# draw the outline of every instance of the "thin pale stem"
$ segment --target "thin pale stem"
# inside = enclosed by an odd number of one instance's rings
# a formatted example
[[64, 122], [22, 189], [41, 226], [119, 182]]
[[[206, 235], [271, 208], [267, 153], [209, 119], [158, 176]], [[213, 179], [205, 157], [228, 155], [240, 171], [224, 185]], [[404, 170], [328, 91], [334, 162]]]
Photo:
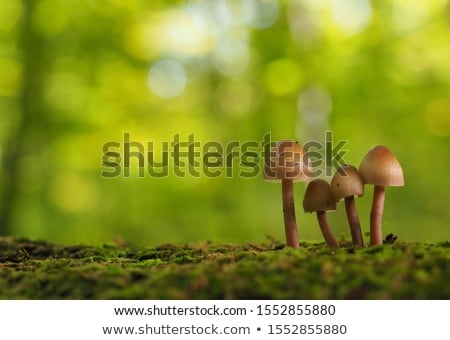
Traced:
[[299, 243], [295, 212], [294, 200], [293, 181], [287, 179], [282, 181], [282, 194], [283, 210], [285, 230], [287, 246], [294, 248], [299, 248]]
[[385, 190], [383, 186], [374, 185], [374, 190], [372, 206], [370, 217], [370, 233], [371, 245], [380, 245], [383, 243], [382, 234], [382, 218], [384, 206], [385, 194]]
[[323, 236], [327, 244], [331, 247], [335, 248], [339, 248], [339, 245], [333, 235], [326, 216], [326, 212], [324, 211], [318, 211], [317, 213], [317, 217], [320, 228]]
[[348, 222], [350, 227], [353, 244], [354, 246], [363, 247], [363, 239], [359, 220], [354, 199], [354, 196], [350, 196], [345, 198], [345, 205]]

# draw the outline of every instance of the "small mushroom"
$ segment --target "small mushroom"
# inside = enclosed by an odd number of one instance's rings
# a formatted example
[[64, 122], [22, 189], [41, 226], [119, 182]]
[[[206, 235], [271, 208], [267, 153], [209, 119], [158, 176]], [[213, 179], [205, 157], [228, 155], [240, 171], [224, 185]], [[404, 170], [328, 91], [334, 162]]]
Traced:
[[382, 238], [382, 219], [385, 195], [385, 186], [404, 186], [404, 178], [402, 168], [398, 161], [388, 148], [381, 146], [376, 146], [368, 152], [361, 162], [359, 170], [365, 184], [374, 184], [374, 190], [372, 206], [370, 218], [370, 233], [371, 245], [380, 245], [383, 243]]
[[309, 177], [306, 175], [307, 171], [304, 167], [304, 155], [302, 147], [297, 142], [289, 140], [282, 140], [277, 143], [275, 147], [271, 148], [270, 155], [266, 155], [264, 171], [264, 179], [270, 181], [282, 181], [282, 200], [284, 221], [287, 246], [295, 248], [299, 248], [299, 241], [296, 221], [294, 201], [293, 181], [309, 181]]
[[350, 227], [353, 245], [361, 248], [364, 244], [361, 229], [355, 203], [354, 198], [355, 195], [360, 196], [364, 195], [364, 185], [361, 176], [356, 168], [350, 165], [342, 165], [336, 172], [331, 182], [331, 191], [334, 198], [337, 202], [343, 198], [345, 199], [345, 205], [348, 222]]
[[331, 192], [330, 186], [327, 181], [319, 178], [308, 183], [304, 196], [303, 203], [303, 208], [305, 212], [316, 212], [318, 222], [323, 236], [326, 242], [330, 247], [339, 248], [339, 245], [332, 233], [326, 216], [326, 211], [336, 211], [336, 203]]

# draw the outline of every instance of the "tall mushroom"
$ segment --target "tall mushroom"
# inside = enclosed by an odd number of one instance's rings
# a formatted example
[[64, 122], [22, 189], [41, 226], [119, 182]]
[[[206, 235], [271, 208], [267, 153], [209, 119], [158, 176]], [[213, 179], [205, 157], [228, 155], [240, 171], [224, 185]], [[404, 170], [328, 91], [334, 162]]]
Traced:
[[404, 178], [402, 168], [398, 161], [388, 148], [380, 145], [370, 150], [363, 159], [360, 165], [359, 170], [365, 184], [374, 184], [374, 190], [372, 206], [370, 218], [370, 233], [371, 245], [382, 245], [382, 219], [385, 195], [385, 186], [404, 186]]
[[316, 212], [318, 222], [323, 236], [326, 242], [330, 247], [339, 248], [339, 244], [334, 237], [330, 228], [326, 215], [326, 211], [336, 211], [336, 203], [331, 192], [330, 186], [327, 181], [319, 178], [308, 183], [304, 196], [303, 203], [303, 208], [305, 212]]
[[266, 155], [264, 170], [264, 179], [270, 181], [282, 181], [282, 200], [284, 220], [285, 231], [287, 246], [295, 248], [299, 248], [299, 241], [295, 213], [293, 183], [295, 181], [308, 181], [307, 171], [304, 167], [304, 155], [302, 147], [297, 142], [289, 140], [283, 140], [278, 142], [270, 151], [270, 155]]
[[338, 201], [344, 198], [347, 217], [350, 228], [353, 244], [354, 246], [361, 247], [364, 245], [360, 224], [354, 199], [354, 195], [361, 196], [364, 194], [364, 185], [361, 176], [356, 168], [350, 165], [342, 165], [336, 172], [331, 181], [331, 191], [335, 200]]

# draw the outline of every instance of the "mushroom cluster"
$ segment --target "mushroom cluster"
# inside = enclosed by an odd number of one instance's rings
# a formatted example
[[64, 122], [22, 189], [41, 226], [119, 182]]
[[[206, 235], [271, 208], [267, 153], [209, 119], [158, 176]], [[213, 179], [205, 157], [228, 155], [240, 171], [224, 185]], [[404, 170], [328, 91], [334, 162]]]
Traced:
[[398, 161], [388, 148], [380, 145], [373, 148], [365, 155], [358, 169], [351, 165], [342, 165], [335, 173], [330, 184], [322, 179], [311, 180], [309, 164], [299, 143], [294, 141], [286, 140], [277, 143], [266, 158], [264, 170], [264, 179], [282, 182], [282, 196], [284, 220], [287, 245], [294, 248], [299, 248], [299, 243], [294, 202], [293, 181], [309, 181], [303, 199], [303, 212], [316, 213], [319, 226], [325, 241], [330, 247], [339, 248], [339, 244], [334, 237], [326, 216], [326, 211], [335, 211], [339, 201], [343, 199], [353, 244], [354, 247], [364, 247], [364, 242], [354, 197], [360, 197], [364, 195], [364, 185], [374, 185], [373, 201], [370, 217], [370, 245], [374, 246], [383, 244], [382, 233], [382, 219], [386, 186], [404, 186], [403, 170]]

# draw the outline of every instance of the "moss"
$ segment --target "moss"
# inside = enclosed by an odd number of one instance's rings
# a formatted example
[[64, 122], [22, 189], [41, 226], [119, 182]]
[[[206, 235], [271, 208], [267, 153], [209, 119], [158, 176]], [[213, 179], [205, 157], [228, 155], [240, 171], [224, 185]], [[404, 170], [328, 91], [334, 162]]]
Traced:
[[0, 238], [0, 298], [7, 299], [328, 299], [450, 299], [450, 243], [397, 243], [355, 250], [345, 243], [340, 250], [331, 250], [323, 244], [308, 243], [298, 250], [284, 248], [280, 243], [272, 240], [269, 244], [222, 245], [207, 243], [184, 245], [167, 244], [152, 248], [137, 249], [127, 246], [104, 245], [99, 247], [87, 246], [61, 246], [39, 241], [31, 241], [23, 239]]

